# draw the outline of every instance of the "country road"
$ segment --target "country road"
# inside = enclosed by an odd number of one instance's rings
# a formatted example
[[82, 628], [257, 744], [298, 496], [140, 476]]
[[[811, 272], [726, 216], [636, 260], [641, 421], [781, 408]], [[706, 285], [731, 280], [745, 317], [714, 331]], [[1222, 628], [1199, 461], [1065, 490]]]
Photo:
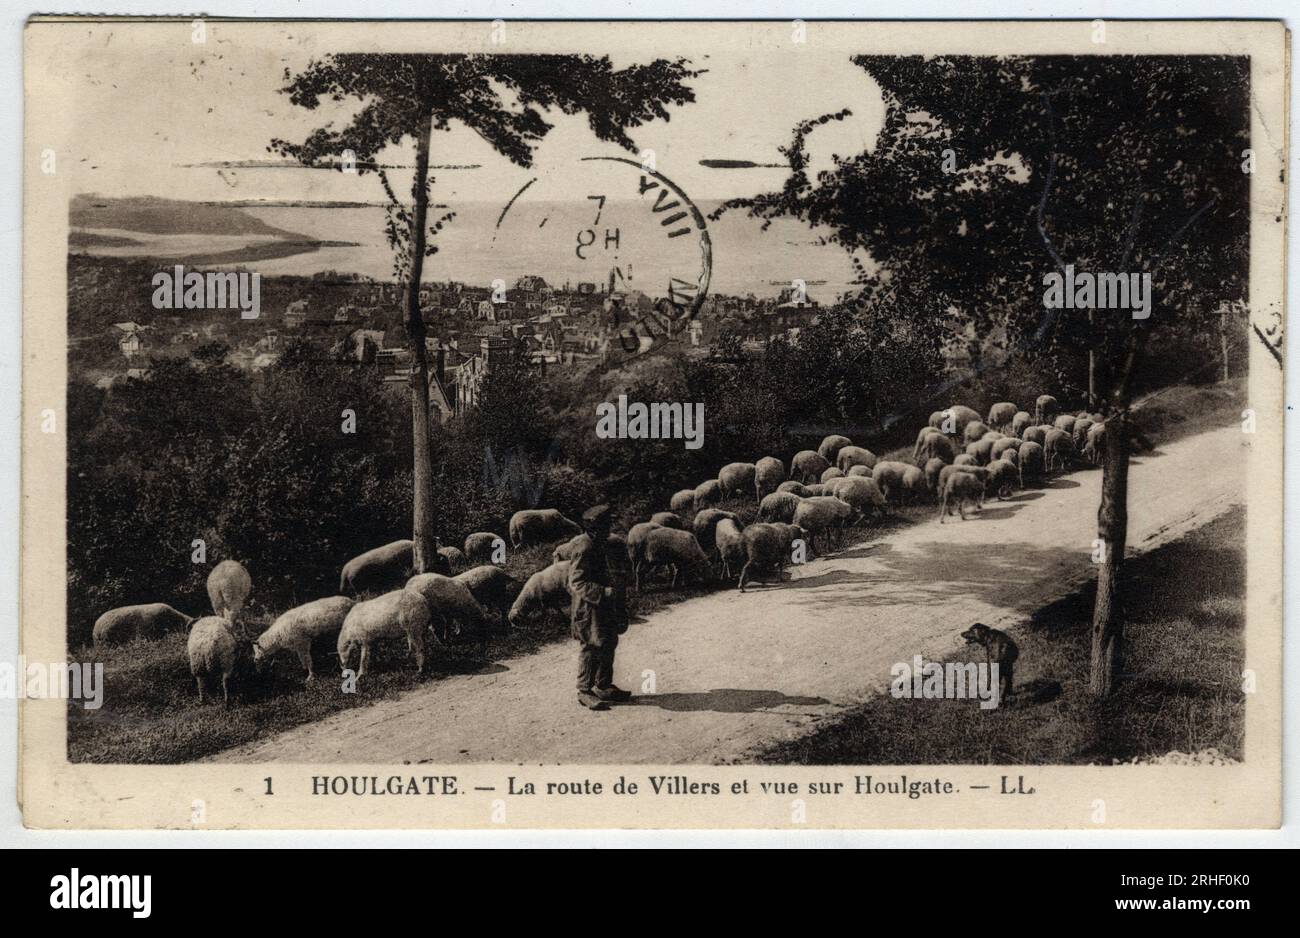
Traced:
[[[607, 712], [585, 712], [575, 701], [576, 646], [559, 643], [474, 674], [454, 676], [366, 707], [352, 710], [217, 754], [212, 761], [308, 763], [642, 763], [703, 764], [745, 761], [749, 753], [798, 734], [888, 686], [890, 665], [918, 654], [939, 658], [961, 643], [957, 633], [975, 620], [1014, 631], [1026, 614], [1060, 598], [1094, 574], [1091, 558], [1101, 473], [1084, 469], [986, 508], [970, 520], [926, 521], [794, 569], [792, 580], [742, 593], [730, 589], [666, 608], [633, 625], [618, 649], [616, 683], [637, 692], [652, 675], [655, 689]], [[1242, 468], [1247, 437], [1234, 425], [1175, 442], [1133, 462], [1130, 479], [1130, 553], [1144, 552], [1204, 524], [1244, 499]]]

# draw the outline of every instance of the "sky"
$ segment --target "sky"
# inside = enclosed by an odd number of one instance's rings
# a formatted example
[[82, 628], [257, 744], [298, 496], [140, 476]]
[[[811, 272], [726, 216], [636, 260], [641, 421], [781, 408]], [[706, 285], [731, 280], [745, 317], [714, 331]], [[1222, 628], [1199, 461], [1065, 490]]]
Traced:
[[[188, 24], [176, 23], [175, 41], [143, 43], [124, 30], [110, 31], [104, 24], [86, 26], [86, 35], [69, 36], [69, 60], [77, 66], [66, 78], [80, 127], [75, 142], [80, 191], [116, 196], [147, 195], [196, 200], [291, 199], [382, 201], [383, 192], [376, 178], [300, 169], [219, 167], [212, 163], [275, 159], [265, 148], [273, 137], [299, 140], [321, 123], [346, 121], [350, 105], [327, 105], [314, 113], [295, 106], [280, 92], [285, 68], [296, 71], [331, 47], [329, 41], [303, 36], [304, 24], [274, 23], [223, 35], [223, 23], [209, 25], [204, 44], [193, 43]], [[832, 153], [855, 154], [872, 144], [883, 115], [882, 97], [871, 79], [843, 55], [827, 55], [792, 45], [779, 51], [732, 49], [690, 55], [692, 65], [708, 72], [691, 81], [698, 101], [672, 110], [671, 120], [647, 125], [632, 133], [638, 147], [654, 150], [657, 167], [698, 202], [748, 195], [778, 187], [785, 175], [783, 168], [712, 169], [698, 165], [701, 159], [742, 159], [762, 163], [783, 163], [779, 150], [799, 120], [849, 107], [851, 118], [819, 128], [810, 140], [815, 169], [829, 166]], [[438, 170], [436, 199], [505, 199], [535, 174], [554, 182], [553, 197], [583, 198], [585, 188], [577, 162], [580, 157], [622, 152], [595, 139], [582, 116], [552, 118], [555, 127], [538, 148], [534, 170], [514, 167], [472, 132], [458, 126], [434, 137], [434, 164], [480, 164], [482, 168]], [[393, 152], [391, 162], [409, 163], [409, 153]], [[608, 52], [623, 66], [616, 44]]]

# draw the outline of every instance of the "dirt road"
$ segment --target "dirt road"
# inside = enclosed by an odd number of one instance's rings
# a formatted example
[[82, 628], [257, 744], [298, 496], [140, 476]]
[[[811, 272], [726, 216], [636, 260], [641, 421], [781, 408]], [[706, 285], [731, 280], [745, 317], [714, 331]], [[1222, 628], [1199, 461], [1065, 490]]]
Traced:
[[[1004, 502], [992, 502], [973, 520], [928, 521], [804, 565], [784, 584], [707, 595], [669, 608], [633, 625], [618, 649], [616, 683], [637, 693], [653, 684], [653, 690], [607, 712], [585, 712], [574, 700], [575, 647], [564, 642], [476, 674], [455, 676], [362, 709], [353, 710], [218, 754], [216, 761], [312, 763], [721, 763], [745, 760], [746, 753], [783, 738], [806, 733], [817, 723], [887, 687], [892, 663], [941, 656], [961, 642], [956, 633], [975, 620], [1013, 630], [1026, 614], [1063, 596], [1095, 573], [1091, 560], [1101, 472], [1080, 471]], [[1130, 550], [1144, 552], [1207, 522], [1243, 499], [1241, 468], [1246, 437], [1234, 426], [1181, 440], [1134, 462], [1130, 479]]]

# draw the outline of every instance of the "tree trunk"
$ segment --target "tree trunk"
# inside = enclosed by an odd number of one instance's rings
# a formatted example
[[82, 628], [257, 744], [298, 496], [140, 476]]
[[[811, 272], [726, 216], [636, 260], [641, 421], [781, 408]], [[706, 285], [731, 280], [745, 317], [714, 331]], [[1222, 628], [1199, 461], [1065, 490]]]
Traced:
[[1221, 314], [1219, 327], [1220, 349], [1222, 361], [1222, 380], [1227, 383], [1230, 379], [1230, 373], [1228, 353], [1229, 349], [1228, 342], [1228, 331], [1227, 326], [1228, 312], [1228, 308], [1226, 305], [1221, 308]]
[[1090, 690], [1096, 696], [1107, 696], [1113, 688], [1122, 665], [1123, 626], [1124, 621], [1120, 581], [1126, 546], [1129, 449], [1125, 412], [1120, 412], [1107, 418], [1103, 457], [1102, 497], [1098, 512], [1098, 536], [1105, 546], [1098, 576], [1092, 630]]
[[[1097, 411], [1096, 374], [1096, 352], [1094, 348], [1089, 348], [1088, 355], [1088, 373], [1087, 406], [1090, 412]], [[1089, 335], [1095, 335], [1094, 316], [1094, 311], [1090, 308], [1088, 312], [1089, 328]]]
[[411, 252], [405, 301], [407, 334], [412, 361], [410, 377], [414, 461], [413, 466], [413, 564], [416, 574], [431, 571], [437, 548], [432, 480], [432, 460], [429, 415], [429, 369], [425, 342], [426, 332], [420, 309], [420, 288], [426, 243], [428, 200], [427, 184], [432, 118], [431, 113], [423, 124], [416, 142], [416, 161], [412, 192], [414, 202], [410, 248]]

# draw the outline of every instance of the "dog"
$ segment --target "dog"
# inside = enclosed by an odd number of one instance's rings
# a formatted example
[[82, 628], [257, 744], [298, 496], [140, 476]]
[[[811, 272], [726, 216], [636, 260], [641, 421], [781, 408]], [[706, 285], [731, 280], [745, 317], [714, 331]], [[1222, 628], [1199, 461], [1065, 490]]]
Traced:
[[1011, 699], [1013, 687], [1013, 668], [1019, 654], [1018, 647], [1008, 634], [1000, 630], [991, 628], [981, 623], [976, 623], [960, 634], [968, 645], [980, 645], [985, 648], [988, 664], [998, 664], [999, 672], [999, 701]]

